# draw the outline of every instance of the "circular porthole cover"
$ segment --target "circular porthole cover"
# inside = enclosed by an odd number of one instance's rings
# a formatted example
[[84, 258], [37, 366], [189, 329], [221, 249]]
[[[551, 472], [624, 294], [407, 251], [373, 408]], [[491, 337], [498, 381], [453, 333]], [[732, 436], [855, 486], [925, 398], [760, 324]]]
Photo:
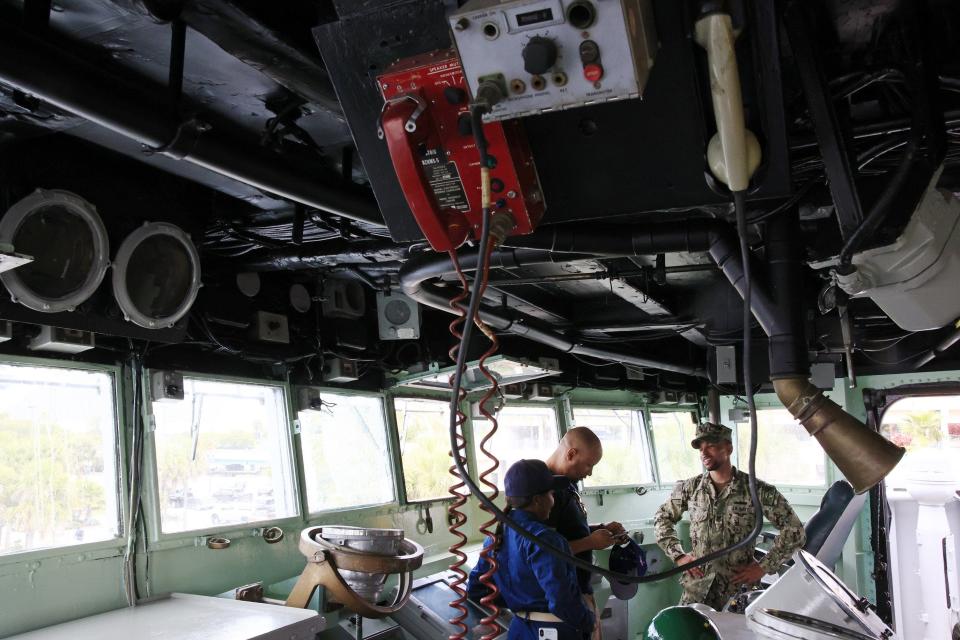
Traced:
[[189, 236], [177, 226], [169, 223], [156, 222], [145, 224], [126, 237], [119, 247], [114, 261], [112, 283], [115, 298], [126, 319], [144, 328], [155, 329], [171, 327], [189, 312], [201, 284], [200, 256]]
[[0, 274], [0, 279], [14, 300], [33, 310], [49, 313], [71, 311], [90, 297], [99, 287], [109, 265], [109, 240], [104, 226], [94, 206], [76, 194], [61, 190], [38, 190], [10, 207], [0, 222], [0, 243], [13, 245], [15, 251], [33, 257], [33, 262], [13, 270]]

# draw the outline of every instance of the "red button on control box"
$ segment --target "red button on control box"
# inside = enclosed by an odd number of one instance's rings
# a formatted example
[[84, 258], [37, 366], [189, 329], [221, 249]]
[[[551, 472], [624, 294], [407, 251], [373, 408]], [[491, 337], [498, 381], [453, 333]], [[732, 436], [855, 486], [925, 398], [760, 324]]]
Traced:
[[584, 66], [583, 70], [583, 74], [586, 80], [592, 83], [599, 81], [603, 76], [604, 72], [603, 68], [600, 64], [592, 63]]

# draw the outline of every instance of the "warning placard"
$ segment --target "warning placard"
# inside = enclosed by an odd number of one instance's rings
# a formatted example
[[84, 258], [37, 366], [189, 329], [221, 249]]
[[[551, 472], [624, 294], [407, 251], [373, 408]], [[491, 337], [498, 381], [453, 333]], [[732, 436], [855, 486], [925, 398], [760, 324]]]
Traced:
[[463, 211], [469, 211], [469, 206], [465, 192], [456, 164], [446, 160], [441, 150], [432, 148], [425, 153], [421, 160], [425, 176], [436, 198], [438, 205], [442, 208], [452, 208]]

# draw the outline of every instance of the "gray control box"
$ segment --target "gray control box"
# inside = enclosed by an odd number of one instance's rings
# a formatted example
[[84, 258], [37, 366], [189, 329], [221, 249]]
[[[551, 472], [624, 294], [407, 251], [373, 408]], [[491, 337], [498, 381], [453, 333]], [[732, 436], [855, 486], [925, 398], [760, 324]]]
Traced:
[[163, 401], [183, 400], [185, 396], [183, 375], [179, 372], [158, 370], [150, 372], [151, 390], [151, 399], [156, 402]]
[[419, 339], [420, 335], [420, 322], [421, 318], [419, 302], [403, 294], [395, 292], [377, 292], [377, 301], [379, 336], [381, 340]]
[[506, 96], [484, 119], [499, 120], [641, 96], [654, 61], [657, 44], [650, 0], [471, 0], [448, 18], [471, 94], [475, 95], [481, 82], [494, 82]]

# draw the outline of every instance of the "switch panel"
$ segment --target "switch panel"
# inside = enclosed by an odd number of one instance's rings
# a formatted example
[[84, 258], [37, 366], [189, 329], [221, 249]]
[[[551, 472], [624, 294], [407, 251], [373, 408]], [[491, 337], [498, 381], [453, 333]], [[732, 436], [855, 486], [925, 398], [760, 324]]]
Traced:
[[650, 0], [472, 0], [450, 16], [450, 24], [470, 91], [475, 95], [481, 81], [495, 81], [507, 96], [484, 119], [498, 120], [641, 96], [654, 60], [657, 44]]
[[286, 315], [279, 314], [258, 310], [255, 314], [255, 321], [253, 325], [253, 336], [257, 341], [286, 344], [290, 343], [288, 320]]
[[184, 400], [184, 383], [182, 373], [171, 371], [158, 370], [150, 372], [151, 392], [151, 399], [156, 402], [161, 401]]
[[716, 347], [716, 384], [738, 384], [736, 352], [736, 346], [725, 345]]

